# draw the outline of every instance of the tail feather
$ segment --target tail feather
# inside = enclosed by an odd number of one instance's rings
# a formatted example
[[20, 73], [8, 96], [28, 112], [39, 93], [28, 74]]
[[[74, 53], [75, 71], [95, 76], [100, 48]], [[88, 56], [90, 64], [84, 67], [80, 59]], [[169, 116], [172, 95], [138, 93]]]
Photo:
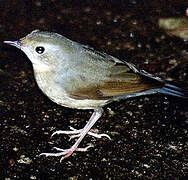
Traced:
[[188, 91], [186, 91], [186, 90], [171, 84], [167, 83], [165, 83], [164, 87], [163, 87], [159, 89], [157, 89], [157, 92], [160, 93], [168, 95], [170, 95], [182, 98], [188, 98]]
[[188, 99], [188, 91], [182, 88], [181, 88], [169, 83], [165, 83], [163, 87], [159, 88], [150, 89], [148, 90], [135, 93], [127, 94], [116, 97], [118, 99], [126, 99], [128, 98], [140, 96], [154, 94], [159, 93], [169, 95], [178, 97], [186, 99], [187, 97]]

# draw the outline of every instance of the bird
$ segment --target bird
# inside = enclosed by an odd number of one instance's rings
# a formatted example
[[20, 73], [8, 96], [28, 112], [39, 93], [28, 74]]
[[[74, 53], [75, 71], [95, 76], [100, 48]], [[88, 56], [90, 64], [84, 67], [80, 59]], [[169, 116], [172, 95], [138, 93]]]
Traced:
[[68, 157], [75, 151], [87, 151], [92, 145], [82, 148], [78, 147], [80, 143], [87, 134], [97, 138], [106, 137], [112, 139], [106, 134], [97, 134], [90, 131], [94, 124], [99, 120], [103, 113], [103, 107], [111, 102], [134, 97], [159, 93], [186, 99], [188, 96], [187, 91], [168, 82], [160, 78], [137, 67], [133, 64], [117, 58], [102, 52], [97, 51], [91, 47], [71, 40], [57, 33], [39, 30], [37, 29], [20, 39], [15, 41], [4, 41], [4, 43], [17, 47], [25, 53], [32, 63], [35, 79], [39, 87], [46, 96], [54, 102], [64, 107], [88, 110], [93, 110], [91, 117], [83, 128], [78, 130], [72, 127], [68, 130], [60, 130], [56, 131], [51, 135], [53, 136], [57, 134], [68, 134], [72, 139], [77, 138], [76, 142], [68, 149], [64, 149], [56, 147], [53, 148], [59, 152], [51, 153], [41, 153], [40, 155], [60, 157], [60, 161]]

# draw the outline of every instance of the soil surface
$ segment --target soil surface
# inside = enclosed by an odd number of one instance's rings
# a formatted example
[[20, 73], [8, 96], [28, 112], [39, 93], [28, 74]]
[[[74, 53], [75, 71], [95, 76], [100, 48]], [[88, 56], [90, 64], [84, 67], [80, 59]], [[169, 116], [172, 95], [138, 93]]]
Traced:
[[67, 179], [71, 180], [86, 179], [185, 179], [188, 174], [188, 105], [187, 101], [177, 98], [161, 95], [155, 95], [145, 96], [114, 102], [105, 107], [103, 117], [92, 127], [96, 132], [108, 134], [113, 140], [105, 138], [97, 139], [89, 136], [85, 137], [80, 147], [90, 144], [95, 145], [86, 152], [77, 152], [60, 163], [60, 158], [39, 156], [43, 152], [55, 152], [52, 147], [69, 148], [75, 141], [69, 141], [68, 135], [57, 135], [51, 138], [51, 134], [57, 130], [67, 130], [71, 126], [78, 129], [83, 128], [93, 111], [87, 110], [79, 110], [62, 107], [49, 100], [39, 89], [34, 79], [32, 66], [25, 54], [13, 47], [3, 44], [3, 40], [16, 40], [36, 29], [45, 30], [59, 33], [75, 41], [92, 46], [99, 51], [103, 51], [121, 59], [133, 63], [143, 69], [170, 81], [174, 81], [181, 86], [188, 87], [188, 43], [176, 37], [171, 37], [158, 27], [158, 18], [171, 17], [183, 17], [188, 6], [187, 0], [175, 0], [171, 1], [157, 0], [145, 0], [141, 1], [131, 0], [94, 0], [65, 0], [59, 1], [55, 0], [47, 1], [1, 0], [0, 5], [0, 83], [0, 179], [12, 180], [17, 179], [52, 179]]

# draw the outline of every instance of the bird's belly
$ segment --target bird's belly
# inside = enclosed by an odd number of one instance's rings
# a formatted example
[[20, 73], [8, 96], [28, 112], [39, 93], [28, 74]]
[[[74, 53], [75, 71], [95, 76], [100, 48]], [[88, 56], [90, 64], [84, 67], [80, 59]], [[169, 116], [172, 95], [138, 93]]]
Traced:
[[71, 108], [82, 109], [94, 109], [98, 107], [102, 107], [110, 102], [109, 100], [95, 100], [85, 99], [80, 100], [71, 98], [67, 96], [68, 97], [62, 97], [64, 98], [60, 97], [61, 98], [53, 97], [51, 95], [50, 99], [54, 102], [60, 105]]
[[99, 100], [83, 99], [85, 100], [74, 99], [72, 98], [65, 92], [62, 93], [62, 90], [59, 90], [59, 93], [57, 89], [56, 88], [55, 93], [53, 89], [48, 89], [45, 93], [52, 101], [60, 105], [71, 108], [82, 109], [95, 109], [97, 107], [101, 107], [109, 103], [109, 100]]
[[82, 100], [71, 98], [67, 92], [60, 86], [53, 81], [52, 81], [45, 79], [45, 80], [40, 77], [42, 76], [35, 76], [37, 83], [39, 87], [46, 96], [54, 102], [60, 105], [71, 108], [82, 109], [94, 109], [97, 107], [101, 107], [109, 103], [111, 101], [109, 100], [100, 100], [82, 99]]

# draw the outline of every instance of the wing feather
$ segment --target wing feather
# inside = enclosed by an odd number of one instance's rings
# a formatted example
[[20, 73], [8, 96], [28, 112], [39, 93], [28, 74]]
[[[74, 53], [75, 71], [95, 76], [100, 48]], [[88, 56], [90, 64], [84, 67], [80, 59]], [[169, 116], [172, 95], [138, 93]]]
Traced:
[[155, 88], [161, 87], [161, 82], [156, 81], [156, 80], [149, 77], [148, 76], [146, 77], [135, 72], [126, 65], [122, 64], [123, 65], [116, 65], [112, 67], [108, 70], [111, 72], [107, 75], [109, 76], [101, 79], [104, 79], [97, 83], [93, 82], [91, 82], [88, 86], [83, 88], [79, 88], [70, 93], [72, 98], [79, 99], [94, 99], [98, 100], [109, 99], [119, 96], [129, 94], [135, 93]]

